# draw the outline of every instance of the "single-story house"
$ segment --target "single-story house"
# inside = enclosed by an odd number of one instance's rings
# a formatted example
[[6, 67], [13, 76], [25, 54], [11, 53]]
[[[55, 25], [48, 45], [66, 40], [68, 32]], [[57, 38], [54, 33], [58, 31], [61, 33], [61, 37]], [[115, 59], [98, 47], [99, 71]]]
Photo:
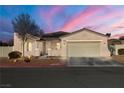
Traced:
[[84, 28], [82, 29], [81, 29], [77, 31], [71, 33], [63, 32], [57, 32], [45, 34], [43, 37], [44, 40], [42, 40], [44, 43], [44, 48], [46, 54], [47, 52], [48, 56], [59, 56], [63, 58], [74, 57], [105, 57], [110, 55], [110, 53], [108, 49], [107, 43], [108, 37], [105, 35], [88, 29]]
[[[49, 56], [58, 56], [64, 58], [64, 59], [70, 57], [103, 57], [110, 56], [110, 52], [109, 52], [107, 43], [108, 37], [105, 35], [88, 29], [84, 28], [77, 31], [70, 33], [59, 31], [61, 32], [48, 33], [43, 35], [42, 39], [40, 39], [36, 37], [30, 39], [26, 42], [25, 47], [25, 55], [28, 56], [30, 55], [39, 56], [41, 53], [42, 55], [47, 54]], [[21, 40], [16, 36], [18, 35], [14, 34], [14, 50], [22, 51], [22, 47]]]

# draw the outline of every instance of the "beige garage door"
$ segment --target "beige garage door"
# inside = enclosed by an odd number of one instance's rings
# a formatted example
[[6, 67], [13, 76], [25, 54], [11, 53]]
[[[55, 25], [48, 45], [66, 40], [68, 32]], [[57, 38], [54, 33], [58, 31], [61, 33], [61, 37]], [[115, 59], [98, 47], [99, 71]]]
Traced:
[[100, 56], [100, 42], [68, 42], [67, 49], [67, 56], [70, 57], [96, 57]]

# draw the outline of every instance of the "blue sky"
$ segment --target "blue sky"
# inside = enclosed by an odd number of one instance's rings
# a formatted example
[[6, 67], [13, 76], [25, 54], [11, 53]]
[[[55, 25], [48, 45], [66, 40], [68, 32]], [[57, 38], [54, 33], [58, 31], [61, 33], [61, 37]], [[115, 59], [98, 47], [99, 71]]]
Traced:
[[108, 33], [106, 32], [112, 33], [113, 38], [114, 37], [118, 37], [122, 35], [124, 35], [124, 6], [106, 6], [85, 5], [60, 5], [62, 6], [56, 5], [50, 5], [32, 6], [27, 5], [17, 6], [12, 5], [8, 6], [7, 5], [5, 6], [0, 6], [0, 40], [2, 40], [6, 41], [12, 38], [13, 36], [13, 28], [11, 22], [14, 18], [23, 13], [29, 14], [32, 18], [39, 26], [42, 29], [47, 33], [47, 32], [64, 31], [70, 32], [75, 31], [84, 27], [86, 27], [92, 30], [102, 33]]

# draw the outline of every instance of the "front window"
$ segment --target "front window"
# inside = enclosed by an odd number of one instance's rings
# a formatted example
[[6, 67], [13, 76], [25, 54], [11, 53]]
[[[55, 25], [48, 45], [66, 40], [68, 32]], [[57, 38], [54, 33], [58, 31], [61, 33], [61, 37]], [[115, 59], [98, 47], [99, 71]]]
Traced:
[[33, 43], [29, 42], [27, 44], [27, 51], [32, 51], [32, 44]]

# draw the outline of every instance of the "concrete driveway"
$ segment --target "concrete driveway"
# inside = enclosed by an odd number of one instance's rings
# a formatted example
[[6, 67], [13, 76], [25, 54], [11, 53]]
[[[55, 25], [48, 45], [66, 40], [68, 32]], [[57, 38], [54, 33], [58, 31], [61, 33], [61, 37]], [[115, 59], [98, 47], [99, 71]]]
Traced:
[[72, 57], [68, 59], [67, 65], [71, 67], [79, 67], [88, 66], [95, 67], [108, 66], [124, 66], [124, 64], [122, 64], [116, 61], [109, 57], [107, 58], [99, 57], [101, 58], [93, 58], [87, 57], [89, 58], [83, 57]]

